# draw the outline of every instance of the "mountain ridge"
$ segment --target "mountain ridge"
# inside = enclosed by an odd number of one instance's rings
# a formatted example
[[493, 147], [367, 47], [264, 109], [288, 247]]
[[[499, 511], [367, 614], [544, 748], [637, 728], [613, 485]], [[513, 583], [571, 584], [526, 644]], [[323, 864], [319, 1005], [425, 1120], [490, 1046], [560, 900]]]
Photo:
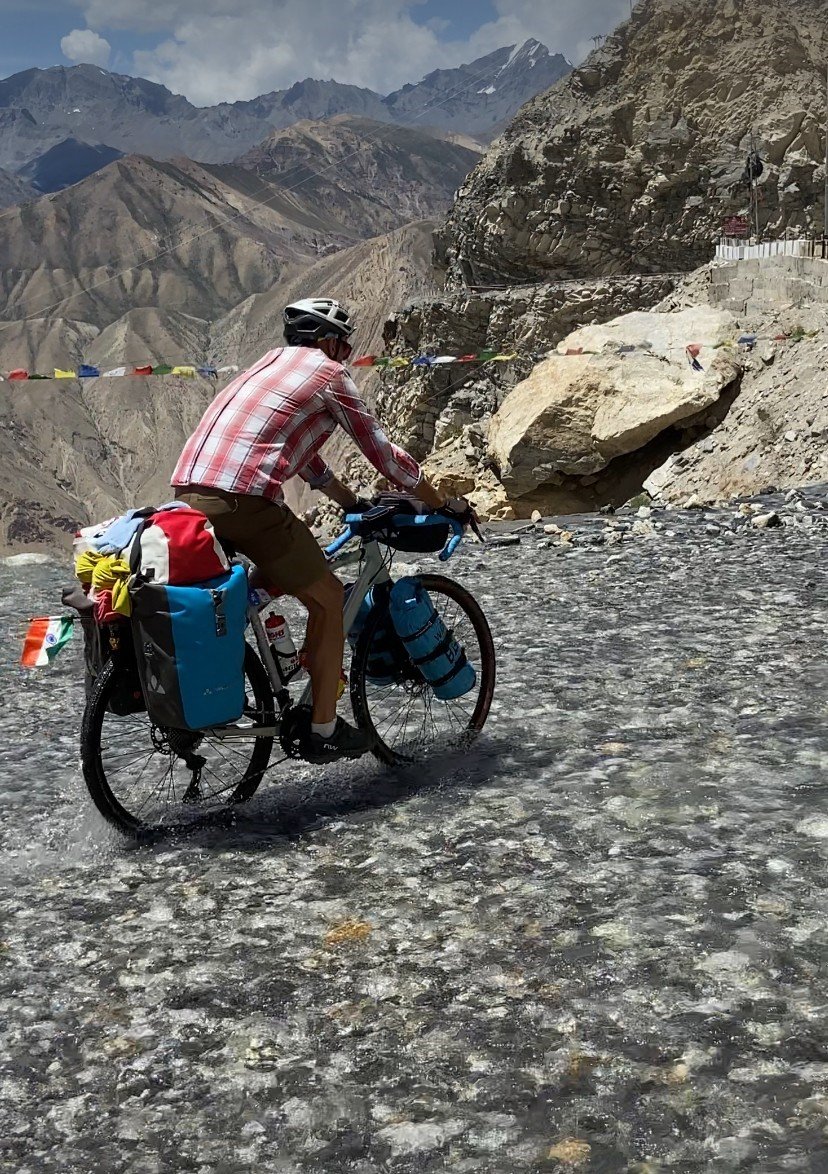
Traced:
[[[199, 108], [160, 84], [87, 65], [24, 70], [0, 81], [0, 167], [14, 172], [67, 138], [107, 146], [126, 154], [144, 154], [161, 159], [184, 155], [202, 162], [229, 162], [260, 142], [272, 129], [282, 129], [298, 121], [350, 114], [388, 123], [408, 123], [427, 106], [433, 127], [473, 135], [484, 134], [571, 67], [561, 54], [552, 55], [540, 42], [528, 41], [522, 46], [509, 46], [455, 69], [434, 71], [424, 79], [385, 96], [367, 89], [332, 81], [307, 79], [250, 100]], [[468, 95], [476, 80], [491, 78], [491, 87], [481, 84], [473, 95]]]

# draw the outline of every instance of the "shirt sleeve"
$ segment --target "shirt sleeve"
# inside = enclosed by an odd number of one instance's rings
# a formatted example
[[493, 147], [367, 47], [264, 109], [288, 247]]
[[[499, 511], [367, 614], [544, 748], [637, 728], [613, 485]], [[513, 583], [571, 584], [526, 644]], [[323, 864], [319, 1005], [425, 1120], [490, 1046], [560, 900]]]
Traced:
[[299, 469], [297, 475], [313, 489], [321, 489], [330, 482], [334, 475], [332, 470], [320, 455], [314, 454], [301, 469]]
[[344, 372], [332, 380], [324, 394], [327, 405], [336, 422], [348, 433], [371, 464], [391, 482], [400, 489], [415, 489], [422, 479], [422, 471], [418, 463], [406, 452], [391, 442], [376, 419], [367, 408], [350, 376]]

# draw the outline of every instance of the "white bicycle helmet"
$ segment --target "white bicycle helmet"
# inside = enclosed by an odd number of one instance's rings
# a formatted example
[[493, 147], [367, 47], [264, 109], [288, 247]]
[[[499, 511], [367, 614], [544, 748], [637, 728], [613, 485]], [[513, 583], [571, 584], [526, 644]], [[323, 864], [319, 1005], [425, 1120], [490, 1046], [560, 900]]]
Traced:
[[353, 332], [355, 327], [347, 310], [336, 300], [325, 298], [311, 298], [298, 301], [287, 306], [284, 311], [285, 339], [291, 345], [311, 343], [327, 338], [338, 338], [347, 340]]

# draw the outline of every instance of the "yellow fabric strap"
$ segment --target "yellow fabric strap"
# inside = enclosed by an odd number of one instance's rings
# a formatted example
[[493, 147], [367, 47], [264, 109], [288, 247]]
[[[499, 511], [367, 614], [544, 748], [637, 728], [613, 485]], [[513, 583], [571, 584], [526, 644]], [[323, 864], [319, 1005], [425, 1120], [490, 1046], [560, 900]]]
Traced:
[[127, 617], [131, 616], [131, 601], [128, 588], [129, 579], [124, 578], [116, 580], [112, 588], [112, 604], [113, 610]]
[[78, 555], [75, 562], [75, 572], [78, 579], [85, 584], [92, 584], [94, 569], [103, 556], [99, 553], [91, 550], [87, 550]]
[[112, 555], [101, 558], [95, 565], [92, 576], [92, 586], [98, 590], [113, 590], [116, 584], [120, 581], [128, 579], [130, 572], [129, 564], [118, 556]]

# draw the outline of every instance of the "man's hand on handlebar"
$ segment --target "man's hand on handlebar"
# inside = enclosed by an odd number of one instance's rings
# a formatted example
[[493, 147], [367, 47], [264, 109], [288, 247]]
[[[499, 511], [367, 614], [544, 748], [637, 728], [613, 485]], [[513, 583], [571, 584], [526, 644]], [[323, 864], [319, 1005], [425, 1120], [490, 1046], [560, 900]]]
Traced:
[[471, 502], [462, 497], [448, 499], [445, 503], [437, 512], [453, 518], [460, 522], [466, 528], [471, 528], [476, 537], [482, 540], [482, 536], [477, 515]]

